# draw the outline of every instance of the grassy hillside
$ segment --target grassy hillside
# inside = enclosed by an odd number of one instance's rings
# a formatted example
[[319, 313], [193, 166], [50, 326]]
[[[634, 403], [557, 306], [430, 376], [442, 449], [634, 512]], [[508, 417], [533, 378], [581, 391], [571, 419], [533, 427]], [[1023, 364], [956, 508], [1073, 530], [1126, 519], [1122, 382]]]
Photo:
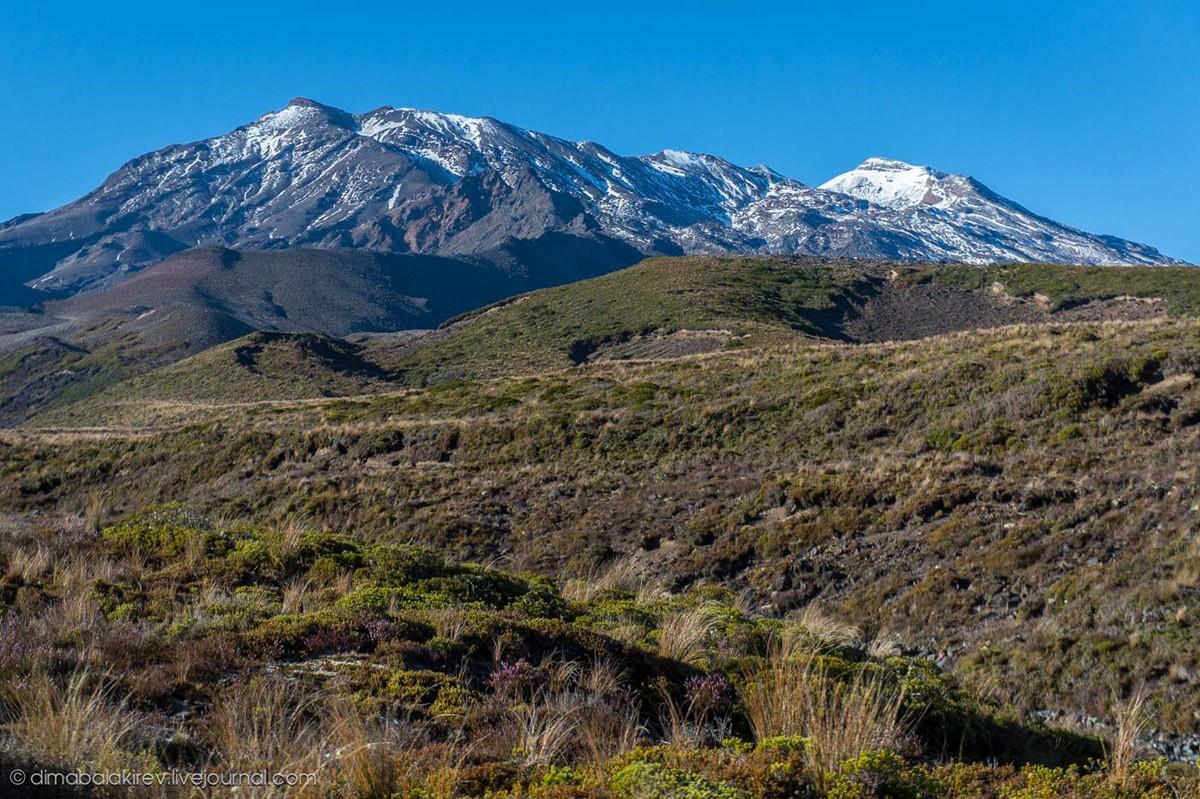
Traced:
[[[542, 266], [532, 274], [512, 274], [501, 264], [411, 255], [386, 255], [348, 250], [239, 251], [207, 246], [178, 253], [102, 290], [46, 303], [34, 313], [0, 313], [0, 425], [20, 424], [33, 414], [89, 398], [112, 385], [255, 331], [333, 336], [434, 327], [447, 318], [511, 294], [581, 274], [590, 275], [604, 263], [586, 260], [555, 272]], [[235, 384], [256, 391], [266, 384], [214, 354], [182, 370], [198, 393], [187, 399], [229, 398]], [[296, 352], [292, 360], [304, 364], [299, 370], [315, 378], [323, 368], [328, 386], [304, 389], [318, 395], [348, 390], [342, 365]], [[177, 397], [181, 372], [166, 371], [162, 397]], [[143, 380], [123, 388], [134, 395], [151, 390]], [[274, 386], [273, 393], [295, 396], [288, 387]], [[352, 380], [350, 391], [366, 386]]]
[[[225, 685], [206, 677], [178, 682], [180, 647], [228, 647], [217, 673], [308, 674], [317, 698], [351, 697], [368, 722], [397, 715], [429, 722], [420, 743], [465, 759], [420, 762], [401, 795], [432, 796], [431, 779], [465, 786], [456, 795], [927, 796], [1187, 795], [1192, 775], [1153, 766], [1087, 765], [1094, 742], [1041, 730], [1034, 714], [1101, 721], [1088, 732], [1114, 733], [1144, 684], [1150, 725], [1161, 731], [1195, 735], [1200, 715], [1200, 558], [1194, 454], [1200, 446], [1200, 334], [1190, 270], [924, 266], [698, 258], [652, 260], [629, 270], [490, 308], [414, 341], [255, 334], [114, 387], [0, 434], [0, 505], [14, 531], [0, 603], [48, 637], [68, 592], [55, 541], [82, 512], [107, 531], [99, 539], [63, 537], [99, 564], [76, 580], [115, 631], [129, 621], [154, 642], [148, 668], [116, 686], [144, 711], [177, 700], [220, 708]], [[808, 718], [783, 755], [755, 719], [752, 673], [765, 662], [785, 674], [768, 695], [815, 684], [824, 697], [861, 671], [929, 698], [911, 735], [819, 762]], [[507, 754], [464, 755], [447, 742], [514, 714], [574, 708], [601, 652], [615, 663], [636, 703], [616, 706], [637, 734], [597, 756], [570, 747], [537, 757], [502, 724]], [[520, 680], [558, 672], [553, 651], [573, 662], [563, 692], [497, 698], [492, 678], [524, 658]], [[816, 677], [777, 652], [805, 626], [858, 631], [792, 654], [833, 656]], [[729, 681], [728, 712], [689, 721], [688, 679]], [[67, 634], [60, 678], [70, 677], [92, 638]], [[686, 647], [668, 631], [688, 614], [698, 631]], [[387, 647], [371, 636], [373, 623], [403, 624]], [[1158, 750], [1185, 759], [1191, 739], [1161, 739]], [[1029, 762], [1080, 763], [1075, 771], [1036, 770]], [[379, 571], [399, 557], [400, 573]]]
[[[1192, 268], [1145, 268], [1113, 269], [1034, 265], [986, 268], [768, 258], [693, 257], [651, 259], [634, 267], [602, 277], [536, 293], [454, 320], [442, 333], [414, 343], [412, 348], [377, 356], [410, 382], [528, 372], [567, 366], [598, 355], [620, 355], [620, 345], [639, 339], [660, 338], [655, 355], [687, 352], [688, 336], [671, 336], [681, 331], [716, 331], [723, 335], [707, 337], [705, 350], [743, 348], [806, 337], [846, 341], [900, 339], [1021, 322], [1072, 321], [1078, 306], [1091, 304], [1092, 322], [1148, 313], [1136, 304], [1111, 303], [1116, 298], [1161, 299], [1172, 314], [1183, 315], [1200, 311], [1200, 291]], [[884, 327], [863, 325], [881, 312], [894, 318]], [[1031, 301], [1040, 294], [1049, 302]]]
[[[653, 259], [634, 268], [583, 282], [526, 295], [455, 320], [443, 330], [419, 338], [359, 337], [360, 344], [325, 344], [353, 353], [353, 362], [315, 355], [312, 349], [295, 347], [296, 338], [275, 338], [269, 349], [277, 368], [254, 369], [234, 354], [259, 348], [258, 334], [224, 345], [124, 384], [65, 412], [44, 415], [44, 424], [100, 423], [113, 418], [112, 409], [142, 408], [163, 401], [229, 401], [235, 399], [276, 399], [353, 393], [374, 388], [386, 376], [397, 386], [464, 378], [565, 368], [643, 336], [658, 336], [667, 355], [698, 341], [700, 351], [838, 334], [832, 325], [860, 289], [865, 291], [880, 270], [818, 262], [753, 261], [726, 259]], [[679, 331], [708, 332], [704, 337], [669, 337]]]
[[181, 306], [220, 312], [251, 328], [296, 332], [318, 332], [338, 336], [354, 332], [432, 327], [454, 315], [526, 287], [497, 267], [429, 256], [379, 254], [347, 249], [293, 249], [273, 251], [241, 251], [220, 247], [201, 247], [182, 252], [144, 269], [105, 290], [47, 304], [47, 313], [70, 318], [106, 315], [130, 309], [157, 309]]
[[127, 313], [91, 318], [77, 324], [51, 321], [43, 327], [0, 336], [0, 425], [13, 426], [26, 421], [30, 416], [81, 402], [89, 402], [97, 394], [128, 379], [251, 332], [249, 327], [220, 313], [181, 306], [161, 309], [153, 313]]
[[[1192, 269], [1106, 269], [1027, 265], [995, 268], [827, 261], [813, 259], [653, 258], [634, 267], [594, 279], [529, 294], [456, 318], [435, 332], [415, 337], [355, 336], [353, 364], [337, 362], [297, 347], [285, 358], [275, 345], [279, 370], [255, 373], [230, 353], [258, 346], [249, 338], [119, 386], [68, 411], [43, 416], [45, 425], [113, 419], [109, 407], [140, 408], [161, 401], [227, 401], [238, 396], [265, 399], [343, 394], [466, 379], [471, 380], [571, 368], [585, 361], [655, 359], [733, 350], [750, 350], [815, 339], [836, 342], [865, 342], [912, 338], [1019, 323], [1133, 320], [1194, 313], [1198, 296]], [[347, 379], [347, 372], [372, 375], [370, 380]]]
[[1140, 267], [1130, 268], [1088, 267], [1030, 264], [1017, 264], [1004, 266], [982, 266], [949, 265], [936, 270], [936, 281], [968, 289], [982, 289], [994, 283], [1000, 283], [1011, 294], [1020, 296], [1043, 295], [1059, 307], [1095, 299], [1117, 297], [1124, 295], [1143, 298], [1162, 298], [1175, 315], [1194, 315], [1200, 312], [1200, 282], [1196, 278], [1196, 267]]
[[603, 348], [648, 334], [711, 330], [723, 331], [738, 347], [776, 337], [819, 336], [834, 333], [830, 323], [838, 317], [838, 307], [847, 305], [867, 285], [871, 275], [861, 267], [809, 260], [714, 258], [656, 258], [616, 273], [531, 294], [451, 321], [445, 333], [397, 354], [394, 365], [417, 380], [459, 375], [483, 375], [557, 368], [579, 363]]
[[[146, 375], [132, 377], [69, 411], [112, 405], [122, 409], [128, 403], [140, 405], [149, 401], [172, 403], [227, 403], [353, 395], [382, 390], [390, 386], [389, 375], [376, 364], [365, 359], [362, 346], [344, 340], [316, 334], [265, 332], [260, 331], [210, 348], [194, 356], [165, 366]], [[45, 419], [68, 418], [68, 414], [47, 413]]]
[[1102, 711], [1111, 692], [1142, 676], [1166, 699], [1164, 725], [1190, 730], [1197, 707], [1189, 681], [1168, 676], [1200, 673], [1200, 650], [1187, 632], [1197, 606], [1189, 508], [1198, 502], [1190, 461], [1200, 427], [1200, 323], [1184, 321], [1011, 328], [899, 344], [840, 347], [818, 344], [655, 362], [602, 362], [538, 377], [457, 383], [370, 397], [198, 407], [131, 432], [11, 432], [3, 449], [2, 503], [13, 510], [80, 506], [90, 487], [104, 486], [118, 509], [169, 499], [264, 520], [301, 515], [360, 535], [412, 537], [466, 557], [506, 556], [548, 571], [577, 573], [618, 552], [646, 552], [658, 573], [678, 588], [703, 579], [748, 586], [762, 604], [784, 613], [814, 601], [944, 653], [976, 683], [1031, 709], [1046, 705]]

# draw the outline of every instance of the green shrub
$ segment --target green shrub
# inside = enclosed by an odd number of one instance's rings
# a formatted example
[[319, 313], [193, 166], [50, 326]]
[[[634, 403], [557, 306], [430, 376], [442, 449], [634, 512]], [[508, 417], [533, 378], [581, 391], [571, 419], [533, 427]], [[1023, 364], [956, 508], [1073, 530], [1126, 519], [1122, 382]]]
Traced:
[[391, 672], [383, 692], [387, 698], [407, 704], [431, 706], [440, 699], [445, 692], [446, 697], [442, 704], [443, 709], [453, 707], [460, 709], [470, 696], [470, 692], [454, 677], [440, 672], [428, 670], [401, 670]]
[[253, 575], [260, 575], [266, 572], [271, 565], [273, 560], [271, 553], [266, 543], [259, 539], [247, 538], [239, 541], [234, 545], [233, 549], [225, 558], [226, 564], [231, 574], [245, 577]]
[[571, 615], [570, 607], [553, 581], [543, 576], [526, 577], [525, 593], [510, 604], [510, 609], [531, 617], [569, 619]]
[[363, 553], [365, 564], [371, 579], [380, 585], [398, 587], [434, 577], [443, 573], [445, 569], [444, 561], [430, 550], [410, 545], [381, 545], [370, 547]]
[[265, 647], [278, 646], [288, 653], [302, 651], [305, 641], [321, 631], [340, 631], [349, 632], [353, 630], [353, 624], [344, 616], [328, 610], [313, 613], [297, 614], [280, 614], [265, 621], [248, 634], [247, 639], [254, 647]]
[[803, 736], [793, 735], [779, 735], [766, 738], [755, 747], [755, 751], [766, 751], [785, 756], [803, 752], [809, 744], [809, 739]]
[[826, 799], [873, 799], [877, 797], [888, 797], [892, 799], [915, 799], [931, 795], [938, 786], [918, 767], [913, 767], [897, 754], [885, 751], [863, 753], [842, 763], [836, 774], [826, 776]]
[[374, 586], [355, 589], [337, 601], [337, 607], [355, 614], [367, 614], [382, 615], [388, 610], [390, 605], [398, 599], [403, 593], [399, 589]]
[[163, 505], [133, 514], [120, 522], [103, 530], [102, 539], [119, 552], [139, 552], [153, 558], [163, 559], [182, 554], [193, 539], [199, 538], [206, 542], [209, 532], [201, 527], [199, 517], [178, 505]]
[[633, 762], [618, 770], [610, 779], [610, 787], [615, 795], [632, 799], [748, 799], [748, 794], [734, 785], [724, 782], [715, 782], [692, 772], [667, 767], [659, 763]]
[[281, 558], [284, 570], [289, 573], [298, 573], [308, 570], [319, 560], [325, 561], [333, 572], [350, 571], [361, 567], [364, 562], [364, 556], [358, 543], [347, 537], [326, 532], [306, 531], [301, 533], [296, 542], [288, 548]]

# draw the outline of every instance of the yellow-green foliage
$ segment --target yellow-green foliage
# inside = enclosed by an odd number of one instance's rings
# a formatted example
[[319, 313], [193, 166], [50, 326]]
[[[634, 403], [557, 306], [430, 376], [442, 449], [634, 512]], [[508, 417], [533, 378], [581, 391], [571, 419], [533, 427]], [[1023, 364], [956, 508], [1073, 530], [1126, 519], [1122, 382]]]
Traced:
[[670, 768], [658, 763], [633, 762], [618, 771], [611, 777], [610, 786], [615, 795], [632, 799], [748, 799], [748, 794], [734, 786], [727, 783], [711, 781], [700, 775], [677, 769]]
[[871, 799], [882, 796], [898, 799], [916, 799], [934, 794], [938, 786], [924, 773], [923, 769], [914, 766], [895, 753], [884, 751], [864, 752], [843, 762], [837, 770], [825, 778], [827, 799]]

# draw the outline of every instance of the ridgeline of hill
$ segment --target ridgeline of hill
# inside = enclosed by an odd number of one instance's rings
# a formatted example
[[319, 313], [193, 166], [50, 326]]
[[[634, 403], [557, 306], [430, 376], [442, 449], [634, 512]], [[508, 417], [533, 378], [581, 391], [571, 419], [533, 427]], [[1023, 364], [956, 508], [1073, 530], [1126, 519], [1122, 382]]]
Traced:
[[109, 380], [75, 404], [71, 395], [42, 407], [38, 425], [119, 423], [120, 409], [137, 407], [140, 414], [160, 401], [193, 403], [351, 395], [458, 380], [541, 373], [604, 360], [663, 359], [723, 351], [754, 350], [802, 342], [863, 343], [910, 339], [1017, 324], [1151, 320], [1194, 313], [1200, 306], [1200, 293], [1191, 268], [1089, 268], [1037, 265], [978, 267], [789, 259], [701, 258], [657, 258], [609, 275], [523, 295], [451, 318], [438, 329], [419, 335], [359, 333], [335, 342], [339, 330], [285, 335], [254, 333], [131, 380]]

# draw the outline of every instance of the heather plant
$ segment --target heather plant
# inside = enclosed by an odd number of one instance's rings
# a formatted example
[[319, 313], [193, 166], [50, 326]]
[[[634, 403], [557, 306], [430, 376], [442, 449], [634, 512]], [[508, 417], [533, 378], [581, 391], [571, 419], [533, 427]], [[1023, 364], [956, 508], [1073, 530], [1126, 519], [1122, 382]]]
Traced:
[[502, 662], [491, 673], [488, 679], [489, 685], [494, 693], [500, 698], [520, 699], [527, 698], [538, 691], [545, 681], [545, 674], [523, 658], [512, 662]]

